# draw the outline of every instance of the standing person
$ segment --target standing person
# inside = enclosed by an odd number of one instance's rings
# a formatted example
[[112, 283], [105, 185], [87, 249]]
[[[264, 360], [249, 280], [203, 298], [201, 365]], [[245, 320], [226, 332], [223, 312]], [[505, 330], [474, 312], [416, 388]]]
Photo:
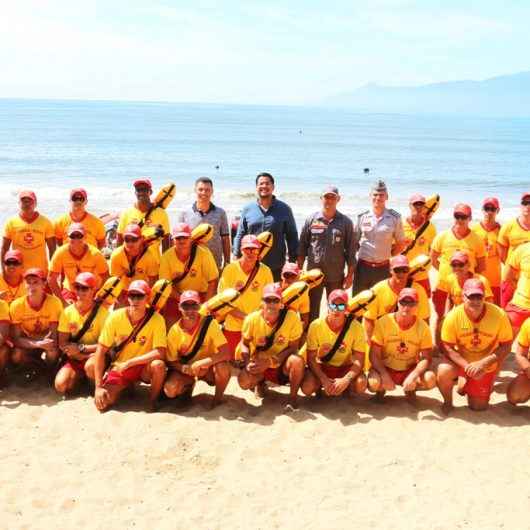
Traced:
[[[503, 263], [507, 263], [513, 251], [519, 246], [530, 241], [530, 192], [524, 192], [521, 198], [521, 207], [519, 216], [506, 222], [501, 226], [497, 240], [500, 257]], [[509, 303], [513, 296], [515, 287], [512, 281], [507, 280], [503, 274], [501, 285], [501, 307], [505, 307]]]
[[101, 219], [86, 211], [86, 204], [88, 199], [86, 190], [82, 188], [71, 189], [70, 196], [70, 211], [57, 219], [54, 224], [55, 235], [58, 247], [67, 242], [68, 236], [67, 234], [69, 226], [74, 223], [80, 223], [84, 226], [86, 233], [86, 242], [100, 249], [104, 247], [106, 234], [105, 226]]
[[191, 229], [202, 223], [207, 223], [214, 227], [214, 235], [206, 244], [212, 253], [217, 265], [218, 269], [221, 270], [230, 262], [230, 232], [227, 217], [225, 210], [215, 205], [211, 200], [213, 193], [213, 183], [211, 179], [206, 177], [200, 177], [195, 182], [195, 188], [196, 200], [190, 208], [181, 212], [178, 216], [177, 221], [188, 224]]
[[507, 303], [505, 310], [510, 320], [514, 334], [518, 332], [523, 323], [530, 317], [530, 242], [519, 245], [516, 249], [511, 252], [506, 265], [505, 276], [505, 281], [513, 295], [511, 301]]
[[354, 295], [366, 289], [370, 288], [378, 282], [388, 277], [389, 273], [389, 260], [392, 255], [400, 254], [406, 243], [406, 239], [400, 214], [394, 210], [386, 208], [386, 203], [388, 199], [388, 193], [386, 184], [380, 180], [373, 185], [370, 195], [373, 209], [365, 211], [358, 215], [354, 228], [355, 241], [354, 245], [357, 252], [357, 266], [352, 290]]
[[530, 399], [530, 320], [526, 320], [522, 326], [513, 345], [514, 349], [514, 354], [518, 368], [518, 374], [510, 383], [507, 390], [507, 398], [510, 403], [514, 405], [525, 403]]
[[483, 200], [483, 220], [471, 226], [471, 230], [481, 237], [484, 243], [486, 255], [485, 256], [485, 268], [482, 274], [488, 281], [494, 296], [494, 303], [500, 305], [501, 266], [501, 260], [498, 245], [498, 241], [500, 225], [496, 220], [497, 215], [500, 211], [500, 207], [498, 199], [494, 197], [489, 197]]
[[[404, 220], [403, 225], [406, 240], [406, 244], [403, 253], [411, 261], [419, 255], [429, 255], [431, 246], [436, 234], [436, 229], [432, 222], [426, 220], [426, 198], [420, 194], [415, 194], [410, 197], [409, 201], [410, 215]], [[431, 293], [431, 289], [429, 277], [430, 264], [425, 270], [417, 273], [414, 279], [418, 283], [424, 288], [427, 295], [430, 299]], [[418, 233], [426, 222], [426, 228], [422, 229], [422, 234]]]
[[10, 305], [16, 299], [27, 294], [26, 287], [23, 277], [23, 256], [20, 250], [8, 250], [4, 256], [4, 273], [0, 277], [0, 299], [6, 301]]
[[[350, 219], [337, 210], [337, 205], [340, 200], [338, 188], [334, 186], [326, 186], [321, 195], [322, 209], [308, 217], [302, 229], [298, 250], [298, 265], [301, 269], [307, 257], [307, 269], [319, 268], [325, 274], [324, 282], [310, 290], [310, 322], [319, 317], [322, 295], [325, 287], [327, 296], [336, 289], [348, 289], [352, 285], [355, 261], [354, 248], [353, 225]], [[345, 276], [345, 266], [348, 268]]]
[[[162, 241], [162, 252], [168, 249], [171, 243], [170, 234], [170, 226], [168, 212], [164, 209], [159, 207], [151, 210], [152, 205], [151, 196], [153, 191], [151, 181], [148, 179], [145, 178], [134, 181], [133, 185], [135, 190], [136, 200], [134, 205], [121, 213], [117, 230], [117, 242], [119, 246], [123, 243], [124, 233], [126, 227], [131, 224], [141, 224], [144, 235], [149, 228], [158, 226], [162, 227], [164, 234]], [[154, 241], [150, 246], [154, 256], [160, 259], [160, 242]], [[145, 216], [150, 212], [147, 218]]]
[[3, 263], [6, 252], [11, 248], [22, 252], [24, 270], [32, 268], [39, 268], [44, 271], [48, 271], [48, 258], [52, 259], [56, 246], [56, 242], [52, 222], [36, 210], [37, 200], [35, 193], [29, 190], [19, 192], [19, 214], [7, 220], [4, 229], [1, 257]]
[[288, 252], [289, 261], [296, 261], [298, 246], [298, 235], [295, 221], [291, 208], [285, 203], [277, 199], [273, 194], [275, 187], [274, 177], [268, 173], [260, 173], [256, 178], [257, 201], [246, 205], [241, 212], [241, 216], [233, 246], [233, 252], [236, 257], [241, 257], [241, 241], [244, 236], [250, 234], [255, 235], [265, 231], [270, 231], [273, 235], [273, 244], [263, 261], [271, 270], [275, 281], [279, 281], [281, 276], [281, 270], [286, 260], [286, 244]]
[[467, 395], [469, 407], [474, 410], [485, 410], [488, 406], [496, 375], [510, 349], [513, 336], [509, 320], [503, 310], [493, 304], [484, 301], [485, 293], [484, 286], [480, 280], [472, 278], [464, 283], [464, 303], [453, 308], [444, 319], [441, 334], [445, 356], [443, 361], [439, 364], [437, 373], [438, 385], [444, 400], [444, 411], [449, 412], [453, 407], [453, 387], [458, 382], [459, 391]]

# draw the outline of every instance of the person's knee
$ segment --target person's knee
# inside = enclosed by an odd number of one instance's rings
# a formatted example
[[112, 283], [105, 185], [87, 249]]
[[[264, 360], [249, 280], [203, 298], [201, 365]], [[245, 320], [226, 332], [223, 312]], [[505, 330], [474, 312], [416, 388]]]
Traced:
[[56, 391], [60, 394], [66, 394], [71, 388], [71, 383], [68, 377], [63, 376], [59, 374], [58, 374], [56, 378], [55, 377], [54, 386]]
[[431, 370], [427, 370], [424, 375], [423, 380], [423, 385], [424, 389], [429, 390], [434, 389], [437, 383], [437, 381], [436, 374]]
[[445, 384], [449, 383], [453, 384], [455, 379], [457, 375], [455, 368], [451, 365], [446, 363], [441, 363], [438, 367], [436, 376], [438, 383]]
[[250, 376], [245, 370], [242, 370], [238, 376], [238, 383], [242, 390], [248, 390], [250, 389], [254, 386]]
[[303, 394], [307, 396], [310, 396], [317, 391], [320, 386], [320, 383], [314, 375], [310, 372], [308, 372], [305, 377], [301, 385], [301, 389]]
[[365, 374], [361, 372], [355, 379], [353, 383], [353, 390], [354, 388], [355, 393], [360, 394], [364, 393], [367, 390], [368, 384], [367, 378]]
[[169, 398], [174, 398], [183, 393], [183, 386], [175, 383], [176, 382], [171, 382], [173, 383], [166, 383], [163, 388], [164, 390], [165, 395]]
[[231, 374], [231, 371], [230, 366], [228, 362], [222, 361], [224, 362], [220, 362], [213, 366], [213, 370], [215, 378], [218, 379], [225, 381], [229, 379]]
[[87, 378], [93, 381], [95, 378], [95, 369], [94, 364], [87, 361], [87, 362], [84, 367], [84, 371]]
[[371, 369], [368, 376], [367, 385], [370, 392], [377, 392], [381, 390], [382, 388], [382, 383], [380, 374], [374, 369]]
[[152, 361], [150, 365], [151, 372], [151, 376], [154, 377], [164, 377], [166, 372], [166, 366], [163, 360], [159, 359], [155, 359], [157, 360]]
[[305, 367], [304, 364], [304, 360], [298, 355], [290, 355], [288, 359], [287, 366], [288, 370], [291, 375], [298, 375], [303, 373]]
[[519, 386], [518, 381], [518, 377], [512, 381], [508, 387], [506, 396], [509, 403], [515, 405], [526, 402], [530, 396], [524, 395]]

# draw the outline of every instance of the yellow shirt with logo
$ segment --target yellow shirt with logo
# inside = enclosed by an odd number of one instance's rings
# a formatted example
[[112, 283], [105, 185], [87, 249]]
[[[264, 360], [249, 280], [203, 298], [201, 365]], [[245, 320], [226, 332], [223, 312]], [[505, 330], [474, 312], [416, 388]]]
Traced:
[[92, 273], [97, 277], [108, 273], [108, 268], [107, 263], [100, 250], [91, 245], [87, 245], [86, 250], [82, 256], [78, 258], [71, 253], [69, 247], [69, 242], [59, 248], [53, 255], [50, 265], [50, 271], [56, 273], [64, 275], [64, 287], [72, 292], [74, 282], [77, 275], [82, 272], [88, 272]]
[[[472, 321], [467, 314], [463, 304], [455, 307], [446, 315], [442, 326], [441, 337], [442, 341], [453, 346], [466, 361], [470, 363], [480, 360], [494, 352], [501, 343], [511, 342], [513, 338], [511, 324], [505, 312], [494, 304], [486, 302], [483, 317], [477, 322]], [[494, 364], [486, 371], [494, 371], [498, 368]]]
[[[270, 268], [264, 264], [260, 262], [258, 271], [250, 285], [232, 304], [236, 308], [248, 315], [259, 308], [262, 300], [262, 293], [264, 286], [274, 281]], [[219, 293], [228, 288], [233, 288], [238, 289], [245, 285], [249, 275], [242, 270], [239, 260], [227, 265], [222, 272], [218, 287]], [[241, 331], [243, 322], [229, 314], [225, 319], [224, 328], [228, 331]]]
[[[372, 287], [372, 290], [376, 296], [374, 300], [369, 305], [363, 317], [370, 320], [375, 320], [384, 315], [395, 311], [396, 306], [398, 299], [398, 294], [390, 286], [388, 278], [379, 282]], [[430, 305], [424, 288], [416, 282], [413, 282], [411, 286], [418, 292], [418, 303], [417, 316], [421, 319], [428, 319], [430, 316]]]
[[[308, 350], [315, 351], [318, 358], [324, 357], [332, 348], [335, 343], [340, 331], [335, 332], [329, 326], [325, 317], [320, 317], [312, 322], [309, 326], [307, 337], [307, 341], [300, 353], [305, 359]], [[354, 320], [351, 324], [335, 354], [326, 364], [337, 367], [353, 364], [353, 352], [360, 352], [364, 355], [366, 348], [366, 343], [364, 331], [361, 325], [358, 321]]]
[[20, 297], [13, 301], [10, 307], [10, 314], [12, 324], [20, 326], [23, 333], [30, 338], [41, 338], [48, 333], [51, 324], [58, 323], [63, 307], [61, 301], [53, 295], [47, 294], [44, 299], [43, 304], [37, 308], [32, 307], [29, 303], [27, 296]]
[[9, 284], [3, 276], [0, 276], [0, 299], [6, 301], [9, 305], [16, 299], [27, 294], [27, 290], [26, 285], [22, 278], [21, 281], [17, 286], [13, 286]]
[[[519, 345], [524, 348], [530, 348], [530, 319], [526, 319], [520, 329], [517, 336], [516, 340]], [[528, 352], [529, 356], [530, 358], [530, 352]]]
[[[407, 257], [410, 262], [419, 255], [425, 255], [429, 256], [431, 245], [436, 235], [436, 229], [430, 220], [428, 226], [415, 243], [412, 249], [407, 252]], [[406, 238], [413, 241], [420, 227], [413, 227], [408, 219], [403, 219], [403, 227]], [[429, 277], [428, 271], [431, 266], [429, 265], [425, 271], [418, 272], [415, 276], [416, 281], [423, 280]]]
[[7, 221], [4, 227], [4, 237], [11, 240], [11, 248], [20, 250], [23, 256], [23, 269], [26, 270], [30, 268], [40, 268], [46, 272], [48, 268], [48, 257], [46, 243], [46, 239], [54, 237], [53, 223], [40, 213], [37, 218], [33, 222], [28, 223], [19, 216], [15, 216]]
[[303, 331], [301, 322], [299, 317], [294, 311], [288, 310], [285, 318], [282, 324], [275, 334], [272, 346], [266, 350], [261, 351], [257, 351], [257, 348], [266, 344], [267, 337], [271, 334], [273, 327], [268, 324], [264, 318], [260, 309], [248, 315], [243, 322], [242, 333], [243, 339], [249, 343], [250, 354], [251, 358], [267, 358], [272, 360], [271, 367], [279, 367], [276, 356], [288, 347], [290, 342], [299, 340]]
[[394, 312], [383, 316], [377, 320], [371, 342], [381, 347], [382, 351], [381, 357], [384, 365], [391, 369], [399, 371], [404, 371], [417, 364], [420, 360], [419, 355], [421, 351], [431, 350], [433, 346], [433, 342], [431, 332], [427, 323], [417, 317], [412, 327], [403, 330], [397, 323]]
[[515, 270], [518, 276], [517, 286], [511, 302], [515, 305], [526, 310], [530, 310], [530, 243], [526, 243], [517, 247], [511, 254], [506, 263]]
[[7, 302], [3, 301], [5, 300], [0, 300], [0, 323], [10, 323], [11, 320], [10, 315], [10, 308]]
[[105, 224], [97, 217], [87, 212], [81, 221], [73, 221], [70, 213], [65, 214], [56, 219], [54, 226], [55, 236], [57, 240], [62, 242], [62, 244], [68, 242], [68, 236], [67, 234], [69, 226], [75, 222], [82, 224], [86, 232], [86, 242], [98, 248], [98, 241], [104, 241], [106, 236]]
[[530, 241], [530, 231], [523, 228], [516, 217], [506, 222], [501, 226], [498, 237], [497, 242], [505, 247], [506, 247], [508, 251], [506, 261], [510, 258], [512, 252], [521, 245]]
[[[160, 348], [167, 348], [166, 328], [164, 318], [158, 313], [154, 313], [147, 324], [144, 326], [134, 341], [127, 344], [119, 353], [114, 362], [123, 362], [138, 357], [155, 349]], [[127, 308], [121, 308], [110, 314], [106, 320], [99, 338], [99, 344], [109, 348], [115, 347], [123, 342], [133, 332], [133, 326], [130, 320], [127, 312]]]
[[299, 297], [287, 306], [292, 310], [301, 315], [309, 313], [310, 309], [310, 304], [309, 293], [310, 292], [306, 291]]
[[482, 274], [487, 278], [492, 287], [499, 287], [501, 283], [501, 261], [498, 249], [497, 243], [500, 229], [500, 225], [491, 230], [486, 230], [481, 223], [477, 223], [471, 226], [471, 228], [483, 241], [485, 247], [486, 257], [485, 261], [486, 265], [485, 270]]
[[110, 275], [122, 278], [125, 291], [133, 280], [142, 280], [147, 281], [153, 277], [158, 277], [159, 269], [159, 263], [151, 252], [145, 252], [136, 264], [134, 270], [134, 274], [131, 278], [127, 276], [130, 266], [129, 259], [125, 251], [124, 245], [118, 247], [112, 252], [110, 260]]
[[[73, 336], [82, 328], [86, 320], [90, 314], [91, 310], [84, 314], [80, 313], [74, 303], [65, 308], [61, 313], [57, 330], [62, 333], [67, 333]], [[100, 305], [96, 316], [87, 330], [78, 342], [81, 344], [96, 344], [108, 315], [108, 310]]]
[[[439, 282], [438, 289], [447, 293], [454, 305], [460, 305], [463, 301], [463, 289], [458, 280], [455, 273], [451, 273], [443, 280]], [[485, 290], [485, 297], [489, 299], [493, 298], [493, 294], [489, 282], [487, 278], [480, 274], [472, 273], [469, 278], [479, 279], [483, 283]]]
[[[205, 317], [201, 317], [197, 327], [192, 334], [181, 327], [181, 320], [177, 321], [171, 328], [168, 334], [167, 341], [167, 345], [168, 349], [166, 357], [168, 361], [178, 361], [181, 357], [190, 353], [194, 347], [204, 321]], [[212, 319], [209, 324], [203, 343], [194, 357], [187, 362], [189, 364], [196, 361], [217, 353], [220, 348], [228, 342], [223, 334], [220, 326], [216, 320]]]

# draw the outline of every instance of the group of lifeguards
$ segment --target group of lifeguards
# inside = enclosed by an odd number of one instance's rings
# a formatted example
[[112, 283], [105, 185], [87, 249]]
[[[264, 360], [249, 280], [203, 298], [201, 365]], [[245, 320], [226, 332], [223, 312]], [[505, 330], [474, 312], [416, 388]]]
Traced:
[[[151, 201], [152, 187], [148, 179], [135, 180], [136, 204], [121, 214], [118, 229], [118, 244], [107, 261], [101, 250], [106, 242], [103, 221], [86, 211], [87, 193], [83, 188], [70, 191], [71, 210], [54, 223], [38, 212], [35, 192], [25, 190], [19, 193], [19, 213], [5, 223], [1, 255], [3, 272], [0, 283], [0, 372], [3, 381], [18, 366], [28, 380], [48, 369], [58, 393], [68, 394], [85, 378], [95, 383], [94, 402], [101, 412], [116, 402], [124, 389], [141, 381], [150, 384], [150, 406], [155, 409], [161, 398], [188, 400], [198, 379], [216, 387], [212, 405], [220, 404], [231, 376], [236, 373], [240, 387], [264, 394], [267, 382], [290, 386], [289, 404], [294, 407], [300, 390], [306, 395], [355, 395], [369, 390], [380, 397], [400, 384], [407, 395], [439, 386], [447, 412], [453, 405], [453, 387], [467, 396], [470, 408], [479, 410], [487, 408], [497, 372], [513, 346], [519, 372], [508, 387], [508, 400], [515, 405], [530, 400], [530, 192], [521, 198], [521, 216], [500, 227], [495, 219], [500, 207], [495, 197], [484, 200], [484, 221], [470, 227], [471, 208], [463, 203], [455, 207], [453, 227], [437, 235], [433, 225], [422, 213], [426, 200], [417, 194], [411, 200], [411, 215], [404, 224], [407, 252], [390, 258], [389, 277], [374, 284], [369, 292], [353, 297], [342, 289], [333, 289], [327, 296], [327, 313], [309, 322], [310, 306], [307, 291], [287, 302], [284, 295], [304, 273], [295, 262], [286, 262], [281, 271], [281, 281], [274, 283], [271, 269], [260, 260], [263, 243], [256, 235], [246, 234], [240, 241], [241, 256], [220, 270], [208, 246], [194, 242], [190, 225], [178, 222], [171, 232], [167, 211]], [[439, 279], [432, 294], [426, 268], [411, 276], [412, 259], [429, 253]], [[119, 279], [124, 290], [109, 306], [96, 296], [109, 277]], [[227, 305], [222, 319], [204, 309], [215, 296], [233, 290], [237, 296]], [[160, 279], [170, 282], [170, 295], [160, 311], [155, 310], [153, 285]], [[431, 358], [435, 344], [443, 356], [435, 371]], [[430, 330], [431, 296], [435, 312], [436, 340]]]

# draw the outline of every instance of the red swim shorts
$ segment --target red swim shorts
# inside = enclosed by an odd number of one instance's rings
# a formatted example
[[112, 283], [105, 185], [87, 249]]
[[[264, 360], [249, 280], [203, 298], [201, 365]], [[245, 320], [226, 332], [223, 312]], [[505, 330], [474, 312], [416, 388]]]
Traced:
[[431, 298], [431, 290], [429, 278], [423, 278], [425, 279], [417, 280], [413, 280], [417, 283], [423, 287], [427, 295], [427, 298]]
[[432, 295], [432, 300], [436, 313], [440, 319], [444, 314], [447, 297], [448, 293], [439, 289], [435, 289]]
[[338, 367], [327, 364], [322, 363], [320, 366], [321, 370], [325, 373], [326, 376], [332, 379], [343, 378], [351, 369], [352, 364], [340, 366]]
[[467, 380], [463, 390], [469, 397], [484, 398], [490, 399], [489, 398], [492, 392], [495, 379], [497, 374], [495, 371], [486, 373], [478, 380], [469, 378], [462, 368], [458, 368], [458, 373], [459, 377], [463, 377]]
[[105, 375], [103, 381], [104, 384], [111, 385], [123, 386], [124, 387], [129, 386], [141, 380], [141, 375], [146, 364], [141, 365], [137, 365], [127, 369], [121, 372], [114, 370], [109, 370]]
[[71, 369], [74, 370], [77, 375], [81, 376], [85, 376], [85, 372], [84, 368], [86, 363], [88, 359], [81, 360], [73, 359], [67, 359], [63, 366]]
[[223, 333], [227, 341], [229, 349], [233, 357], [235, 353], [236, 348], [241, 340], [241, 332], [239, 331], [233, 331], [223, 330]]
[[392, 379], [395, 384], [401, 386], [409, 374], [414, 370], [415, 366], [412, 366], [405, 370], [396, 370], [386, 367], [386, 369], [388, 373]]
[[504, 309], [513, 297], [515, 291], [515, 287], [510, 283], [506, 281], [502, 281], [500, 289], [500, 298], [501, 307]]
[[505, 308], [505, 311], [511, 323], [513, 328], [520, 328], [523, 324], [530, 316], [530, 310], [524, 309], [518, 306], [511, 303], [508, 303]]
[[278, 385], [285, 385], [289, 383], [289, 377], [283, 373], [283, 365], [276, 368], [269, 368], [265, 370], [264, 375], [264, 379]]
[[501, 302], [501, 290], [500, 286], [491, 286], [491, 288], [493, 295], [494, 299], [494, 303], [499, 306], [500, 306]]

